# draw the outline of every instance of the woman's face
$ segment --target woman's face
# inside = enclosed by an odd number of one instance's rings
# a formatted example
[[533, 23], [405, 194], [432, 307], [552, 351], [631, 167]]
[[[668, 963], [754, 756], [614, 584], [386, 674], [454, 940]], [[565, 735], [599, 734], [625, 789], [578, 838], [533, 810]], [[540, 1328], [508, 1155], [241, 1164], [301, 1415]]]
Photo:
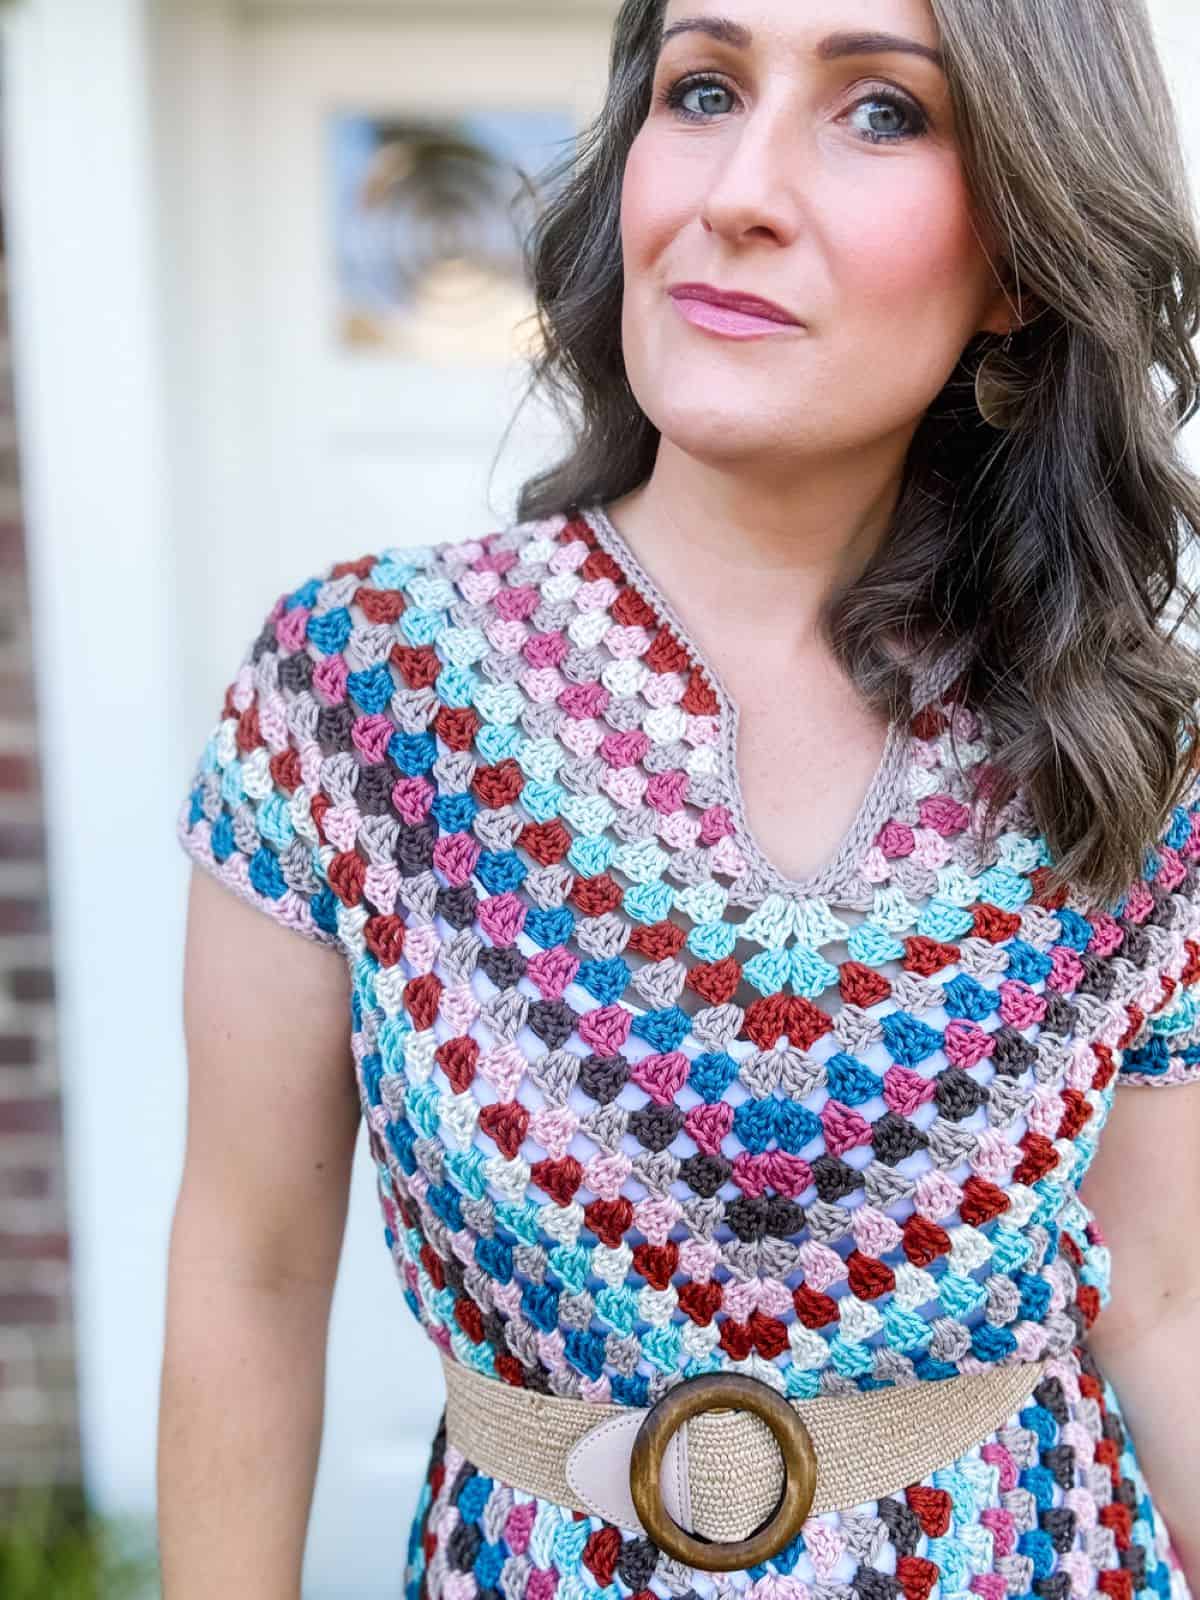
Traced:
[[[940, 41], [927, 0], [668, 0], [650, 110], [628, 154], [620, 209], [624, 261], [623, 348], [631, 389], [652, 423], [677, 447], [700, 460], [766, 465], [778, 484], [789, 466], [895, 436], [902, 450], [975, 331], [1005, 331], [1014, 316], [972, 225], [944, 73], [929, 57], [877, 40], [869, 49], [853, 47], [852, 35], [892, 34], [932, 52]], [[771, 299], [799, 320], [768, 336], [732, 337], [692, 320], [709, 314], [668, 293], [674, 285], [696, 282]]]

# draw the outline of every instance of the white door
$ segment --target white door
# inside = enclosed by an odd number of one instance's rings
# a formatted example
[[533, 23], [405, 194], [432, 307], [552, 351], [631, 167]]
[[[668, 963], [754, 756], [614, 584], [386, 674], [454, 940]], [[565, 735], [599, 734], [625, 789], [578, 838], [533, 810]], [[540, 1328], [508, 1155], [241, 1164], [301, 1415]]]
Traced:
[[[491, 465], [520, 398], [522, 368], [499, 355], [496, 333], [507, 314], [524, 311], [509, 283], [486, 281], [476, 261], [445, 261], [446, 252], [465, 242], [503, 256], [503, 194], [483, 192], [486, 180], [442, 152], [421, 174], [393, 174], [395, 229], [418, 260], [432, 249], [443, 256], [436, 283], [426, 279], [408, 342], [416, 354], [346, 343], [335, 251], [352, 237], [337, 208], [353, 169], [354, 142], [370, 121], [446, 130], [446, 147], [461, 136], [497, 151], [509, 135], [552, 153], [547, 141], [578, 131], [601, 94], [610, 26], [607, 16], [573, 17], [548, 7], [546, 17], [505, 20], [499, 5], [495, 21], [455, 17], [451, 8], [388, 27], [291, 20], [258, 21], [253, 30], [249, 90], [254, 197], [250, 244], [256, 271], [254, 350], [261, 410], [264, 516], [284, 558], [295, 543], [352, 555], [384, 543], [418, 542], [497, 525], [535, 462], [546, 460], [554, 430], [527, 406], [493, 474]], [[463, 199], [463, 226], [448, 214]]]

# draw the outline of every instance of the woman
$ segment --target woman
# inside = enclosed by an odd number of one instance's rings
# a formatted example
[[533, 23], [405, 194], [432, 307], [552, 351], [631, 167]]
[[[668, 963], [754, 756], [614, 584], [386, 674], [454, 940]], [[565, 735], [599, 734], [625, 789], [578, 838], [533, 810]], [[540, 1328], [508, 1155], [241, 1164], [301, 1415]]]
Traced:
[[[296, 1595], [320, 1431], [324, 1342], [357, 1120], [366, 1118], [388, 1244], [408, 1302], [442, 1354], [449, 1400], [408, 1546], [410, 1596], [716, 1593], [803, 1596], [1187, 1595], [1200, 1574], [1200, 1416], [1189, 1397], [1200, 1322], [1200, 1094], [1117, 1094], [1200, 1079], [1200, 784], [1193, 766], [1198, 665], [1166, 618], [1195, 604], [1177, 563], [1200, 506], [1174, 434], [1196, 405], [1199, 256], [1168, 94], [1141, 4], [1119, 0], [626, 0], [616, 23], [608, 100], [532, 244], [546, 352], [534, 380], [579, 403], [571, 454], [524, 490], [512, 527], [338, 561], [276, 602], [232, 682], [179, 819], [195, 863], [187, 953], [189, 1149], [173, 1237], [160, 1463], [162, 1549], [168, 1594]], [[286, 1120], [286, 1138], [265, 1140], [244, 1107], [255, 1096]]]

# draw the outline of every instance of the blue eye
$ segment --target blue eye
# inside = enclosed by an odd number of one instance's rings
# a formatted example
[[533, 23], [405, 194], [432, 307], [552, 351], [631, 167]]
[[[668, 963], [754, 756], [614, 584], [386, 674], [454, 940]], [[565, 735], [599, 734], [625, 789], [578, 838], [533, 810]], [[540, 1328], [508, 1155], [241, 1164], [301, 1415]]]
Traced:
[[[928, 120], [919, 105], [909, 97], [891, 89], [879, 88], [858, 100], [850, 110], [857, 110], [863, 106], [886, 106], [894, 115], [894, 119], [907, 120], [907, 126], [891, 131], [861, 129], [863, 139], [871, 143], [897, 143], [923, 135], [928, 130]], [[736, 93], [719, 78], [710, 74], [692, 74], [680, 78], [669, 84], [658, 96], [658, 103], [685, 120], [697, 123], [714, 120], [720, 113], [689, 108], [684, 102], [694, 93], [724, 95], [736, 100]]]
[[916, 103], [901, 95], [889, 91], [877, 90], [857, 101], [852, 109], [856, 110], [863, 106], [876, 105], [886, 107], [898, 117], [909, 119], [909, 126], [907, 131], [889, 133], [863, 129], [863, 137], [873, 143], [894, 142], [922, 135], [927, 129], [927, 120]]
[[677, 111], [686, 119], [696, 121], [709, 120], [705, 113], [687, 109], [682, 102], [695, 90], [709, 91], [715, 89], [720, 93], [731, 95], [731, 91], [716, 78], [691, 76], [679, 79], [669, 87], [663, 99], [668, 107]]

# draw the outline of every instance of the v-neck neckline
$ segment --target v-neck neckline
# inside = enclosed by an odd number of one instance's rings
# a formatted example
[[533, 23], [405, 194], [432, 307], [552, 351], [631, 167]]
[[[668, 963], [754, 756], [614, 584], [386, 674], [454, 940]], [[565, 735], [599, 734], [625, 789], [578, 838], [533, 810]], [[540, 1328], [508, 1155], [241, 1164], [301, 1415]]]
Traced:
[[892, 718], [882, 753], [854, 815], [829, 859], [817, 870], [801, 876], [788, 875], [771, 860], [756, 837], [748, 819], [738, 757], [740, 706], [671, 601], [612, 521], [601, 502], [577, 508], [601, 546], [622, 571], [625, 578], [676, 637], [689, 658], [706, 679], [719, 708], [721, 784], [740, 850], [749, 865], [755, 895], [774, 893], [790, 899], [820, 899], [866, 910], [873, 904], [874, 886], [863, 876], [862, 860], [876, 835], [896, 809], [912, 756], [913, 720], [917, 712], [951, 682], [965, 662], [966, 651], [959, 645], [940, 659], [932, 670], [915, 676], [909, 713]]

